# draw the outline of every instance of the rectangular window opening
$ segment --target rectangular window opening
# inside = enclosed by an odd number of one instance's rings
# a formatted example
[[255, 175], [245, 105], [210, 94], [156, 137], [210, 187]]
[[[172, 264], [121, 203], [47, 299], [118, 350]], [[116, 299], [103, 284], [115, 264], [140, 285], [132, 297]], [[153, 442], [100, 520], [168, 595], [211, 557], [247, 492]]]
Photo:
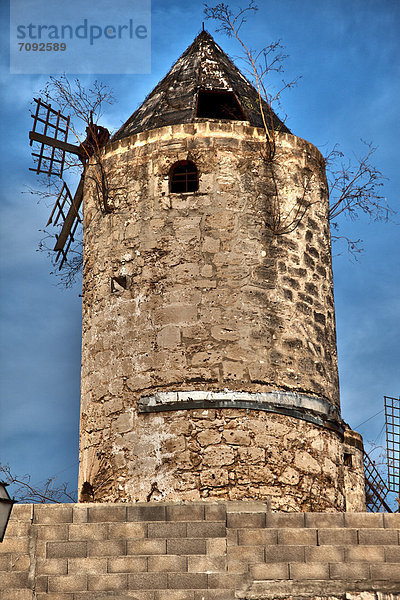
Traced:
[[221, 91], [199, 90], [198, 94], [197, 109], [196, 117], [201, 118], [205, 118], [225, 120], [246, 120], [244, 113], [234, 93], [230, 91]]

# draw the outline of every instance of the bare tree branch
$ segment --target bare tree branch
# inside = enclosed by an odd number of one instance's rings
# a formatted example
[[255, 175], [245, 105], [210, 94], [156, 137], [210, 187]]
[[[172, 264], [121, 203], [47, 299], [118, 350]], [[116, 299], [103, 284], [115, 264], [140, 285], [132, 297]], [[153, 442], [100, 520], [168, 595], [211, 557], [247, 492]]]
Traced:
[[40, 486], [35, 485], [31, 483], [31, 478], [28, 474], [20, 477], [12, 473], [9, 466], [0, 464], [0, 478], [6, 483], [14, 486], [14, 497], [17, 502], [26, 503], [55, 503], [76, 502], [77, 498], [76, 493], [71, 491], [68, 487], [68, 484], [64, 482], [60, 484], [56, 485], [56, 476], [49, 478]]
[[[310, 180], [305, 182], [303, 195], [287, 210], [286, 215], [282, 215], [279, 183], [276, 171], [279, 166], [275, 156], [275, 135], [272, 105], [280, 103], [281, 93], [295, 85], [299, 78], [289, 82], [282, 81], [282, 87], [273, 93], [268, 77], [272, 72], [279, 73], [283, 72], [283, 61], [288, 57], [283, 52], [280, 40], [272, 43], [257, 52], [252, 50], [243, 40], [239, 32], [249, 16], [255, 14], [259, 7], [251, 0], [245, 8], [239, 8], [235, 14], [227, 3], [219, 3], [214, 6], [205, 5], [205, 16], [218, 22], [218, 31], [236, 39], [243, 50], [247, 70], [257, 89], [260, 111], [268, 147], [264, 158], [270, 164], [270, 171], [275, 190], [272, 206], [272, 217], [269, 226], [273, 234], [280, 235], [292, 232], [303, 219], [312, 203], [306, 199], [309, 190]], [[395, 213], [389, 206], [387, 200], [380, 192], [384, 178], [382, 174], [371, 162], [376, 149], [372, 144], [366, 142], [366, 152], [360, 157], [356, 157], [352, 160], [346, 160], [336, 145], [325, 158], [330, 201], [329, 216], [332, 231], [339, 229], [338, 219], [344, 215], [355, 221], [362, 214], [368, 216], [371, 221], [388, 221]], [[348, 253], [355, 258], [362, 251], [360, 239], [351, 239], [345, 236], [332, 234], [332, 241], [344, 240], [347, 244]]]

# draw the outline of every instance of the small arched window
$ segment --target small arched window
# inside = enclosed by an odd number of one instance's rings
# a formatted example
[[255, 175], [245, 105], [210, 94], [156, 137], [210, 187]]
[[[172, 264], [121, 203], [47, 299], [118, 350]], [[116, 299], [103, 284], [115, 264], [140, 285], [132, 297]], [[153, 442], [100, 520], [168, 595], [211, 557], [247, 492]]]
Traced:
[[193, 162], [186, 160], [177, 161], [171, 168], [170, 173], [170, 193], [181, 193], [194, 192], [198, 190], [198, 171], [196, 166]]

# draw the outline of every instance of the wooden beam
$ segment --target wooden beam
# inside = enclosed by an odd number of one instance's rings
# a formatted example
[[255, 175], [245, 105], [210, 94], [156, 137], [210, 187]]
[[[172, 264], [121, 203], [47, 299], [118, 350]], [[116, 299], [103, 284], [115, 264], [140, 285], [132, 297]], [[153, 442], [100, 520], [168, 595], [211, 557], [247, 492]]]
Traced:
[[78, 216], [79, 210], [82, 202], [83, 196], [84, 179], [84, 175], [82, 174], [77, 190], [75, 194], [71, 205], [69, 209], [60, 233], [57, 239], [54, 249], [55, 251], [59, 251], [63, 249], [66, 242], [71, 231], [74, 221]]
[[30, 140], [45, 144], [55, 148], [58, 148], [67, 152], [72, 153], [84, 158], [87, 158], [87, 154], [84, 149], [80, 146], [76, 146], [67, 142], [60, 140], [38, 133], [35, 131], [29, 131], [29, 138]]

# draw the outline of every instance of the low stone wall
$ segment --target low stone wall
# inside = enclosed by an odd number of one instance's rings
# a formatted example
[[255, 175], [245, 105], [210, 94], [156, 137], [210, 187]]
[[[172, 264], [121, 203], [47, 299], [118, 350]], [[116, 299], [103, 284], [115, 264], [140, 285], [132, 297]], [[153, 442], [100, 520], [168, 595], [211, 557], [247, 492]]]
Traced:
[[400, 599], [400, 514], [336, 513], [271, 513], [263, 503], [241, 502], [203, 503], [188, 504], [111, 504], [15, 505], [4, 541], [0, 545], [0, 600], [129, 600], [203, 600], [311, 598]]

